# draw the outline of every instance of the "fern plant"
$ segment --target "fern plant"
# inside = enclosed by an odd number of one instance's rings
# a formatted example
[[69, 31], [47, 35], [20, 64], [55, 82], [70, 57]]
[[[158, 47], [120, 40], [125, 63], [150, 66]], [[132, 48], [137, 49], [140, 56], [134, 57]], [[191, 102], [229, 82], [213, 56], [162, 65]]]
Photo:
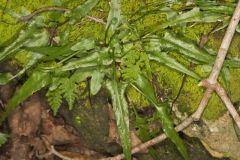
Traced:
[[[151, 62], [154, 61], [160, 65], [164, 65], [181, 73], [183, 73], [197, 80], [202, 79], [199, 75], [182, 64], [168, 53], [173, 50], [178, 53], [189, 61], [196, 64], [205, 64], [211, 66], [216, 56], [206, 48], [200, 48], [193, 42], [185, 39], [184, 34], [177, 35], [171, 27], [178, 26], [184, 28], [188, 23], [209, 22], [207, 23], [221, 21], [227, 24], [226, 20], [229, 15], [221, 11], [211, 12], [210, 17], [208, 11], [205, 11], [206, 7], [201, 1], [188, 7], [188, 11], [181, 12], [172, 8], [172, 1], [165, 1], [162, 3], [149, 4], [149, 11], [141, 7], [129, 20], [121, 13], [120, 0], [111, 0], [110, 4], [110, 8], [105, 29], [105, 36], [103, 39], [83, 38], [77, 41], [70, 41], [68, 38], [69, 33], [68, 29], [62, 32], [56, 45], [48, 46], [49, 35], [45, 32], [48, 25], [46, 18], [36, 14], [19, 34], [17, 39], [6, 47], [0, 53], [0, 62], [6, 61], [7, 59], [12, 58], [18, 53], [25, 50], [30, 55], [28, 60], [17, 74], [5, 73], [0, 73], [0, 84], [3, 85], [16, 78], [21, 76], [28, 71], [28, 78], [25, 82], [8, 103], [4, 112], [0, 114], [0, 123], [2, 124], [11, 111], [28, 97], [43, 88], [49, 88], [46, 95], [55, 116], [56, 115], [64, 97], [71, 111], [78, 91], [78, 84], [83, 81], [90, 78], [90, 93], [95, 96], [103, 85], [109, 92], [111, 96], [113, 109], [115, 113], [118, 130], [125, 156], [127, 160], [131, 159], [131, 145], [129, 131], [129, 121], [128, 104], [125, 95], [127, 87], [133, 87], [147, 99], [156, 109], [164, 131], [166, 134], [176, 146], [184, 159], [189, 159], [186, 149], [183, 142], [175, 130], [169, 111], [169, 106], [167, 102], [162, 102], [157, 99], [154, 89], [151, 83]], [[72, 9], [65, 9], [63, 14], [64, 20], [64, 25], [69, 28], [77, 23], [91, 11], [97, 4], [99, 0], [87, 0], [84, 4]], [[166, 15], [165, 23], [144, 27], [135, 24], [149, 14], [162, 14]], [[237, 59], [228, 59], [225, 63], [225, 68], [232, 67], [240, 68], [240, 61]], [[9, 11], [8, 13], [17, 18], [21, 19], [23, 15], [19, 15]], [[219, 28], [218, 29], [224, 28], [224, 25]], [[183, 3], [182, 7], [187, 4]]]

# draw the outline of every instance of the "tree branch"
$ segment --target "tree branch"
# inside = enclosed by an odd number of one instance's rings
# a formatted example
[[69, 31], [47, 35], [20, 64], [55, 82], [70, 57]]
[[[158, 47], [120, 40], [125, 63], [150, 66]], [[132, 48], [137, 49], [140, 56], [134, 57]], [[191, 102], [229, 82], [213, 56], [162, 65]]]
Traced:
[[[211, 96], [213, 91], [215, 90], [221, 98], [236, 122], [238, 125], [240, 122], [239, 118], [238, 120], [239, 115], [237, 113], [230, 100], [227, 96], [226, 93], [222, 87], [217, 83], [217, 79], [221, 70], [231, 42], [240, 18], [240, 0], [239, 0], [231, 20], [224, 37], [223, 39], [215, 61], [214, 66], [210, 75], [207, 79], [201, 81], [199, 85], [203, 87], [203, 84], [207, 82], [209, 85], [205, 87], [207, 88], [197, 110], [194, 113], [175, 128], [177, 132], [178, 132], [184, 129], [189, 126], [192, 122], [197, 121], [199, 120], [203, 112], [206, 107]], [[131, 152], [133, 154], [138, 152], [162, 141], [168, 137], [163, 133], [155, 138], [133, 148]], [[121, 154], [114, 157], [100, 159], [103, 160], [120, 160], [124, 158], [124, 154]]]

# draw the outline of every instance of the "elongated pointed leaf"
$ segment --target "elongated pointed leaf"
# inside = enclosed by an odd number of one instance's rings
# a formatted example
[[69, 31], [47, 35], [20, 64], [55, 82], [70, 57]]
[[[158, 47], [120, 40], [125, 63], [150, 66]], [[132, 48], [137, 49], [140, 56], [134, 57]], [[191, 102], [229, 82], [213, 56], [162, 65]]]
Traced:
[[35, 70], [28, 79], [23, 85], [10, 100], [7, 105], [6, 108], [6, 109], [0, 116], [0, 125], [4, 121], [9, 114], [11, 112], [22, 102], [27, 98], [37, 91], [44, 87], [50, 83], [50, 73], [46, 73], [39, 70]]
[[106, 28], [108, 28], [109, 32], [114, 33], [114, 32], [120, 23], [121, 19], [121, 13], [120, 4], [120, 0], [111, 0], [110, 5], [110, 11], [108, 16]]
[[[31, 22], [25, 30], [20, 31], [20, 33], [17, 39], [11, 44], [7, 47], [1, 52], [0, 53], [0, 62], [5, 60], [7, 58], [15, 54], [19, 51], [20, 47], [24, 46], [25, 44], [29, 44], [28, 45], [32, 42], [35, 42], [39, 37], [39, 28], [43, 27], [44, 26], [43, 19], [41, 17], [37, 17]], [[35, 36], [37, 37], [34, 37]]]
[[201, 50], [198, 46], [191, 42], [184, 39], [179, 38], [175, 35], [167, 31], [162, 39], [160, 39], [160, 44], [162, 48], [173, 50], [176, 50], [183, 54], [183, 55], [195, 60], [195, 61], [202, 62], [208, 64], [213, 64], [214, 60], [215, 62], [215, 57], [209, 54], [208, 53], [206, 50], [202, 49]]
[[137, 79], [132, 83], [132, 86], [138, 90], [141, 93], [154, 105], [158, 112], [159, 113], [159, 117], [161, 121], [163, 129], [166, 134], [176, 146], [177, 147], [179, 151], [186, 160], [189, 159], [187, 151], [181, 138], [180, 138], [173, 125], [173, 123], [170, 117], [169, 112], [168, 104], [163, 103], [159, 103], [155, 95], [154, 89], [148, 79], [143, 76], [144, 75], [139, 75]]
[[113, 81], [108, 81], [106, 84], [106, 86], [109, 91], [111, 95], [113, 108], [114, 113], [115, 113], [118, 130], [119, 135], [121, 140], [122, 148], [123, 146], [123, 151], [125, 155], [126, 160], [130, 160], [131, 158], [131, 143], [129, 127], [129, 122], [128, 107], [124, 94], [126, 87], [126, 85], [124, 84], [119, 83], [115, 80], [111, 80]]
[[111, 60], [107, 52], [95, 52], [91, 54], [81, 58], [80, 60], [73, 60], [68, 63], [59, 69], [59, 71], [65, 71], [72, 70], [80, 68], [94, 67], [95, 66], [108, 65], [112, 63], [112, 58]]
[[72, 49], [70, 50], [77, 51], [84, 51], [92, 49], [95, 47], [95, 41], [92, 39], [82, 39], [82, 40], [78, 42], [70, 48]]
[[17, 73], [14, 75], [13, 75], [9, 73], [0, 73], [0, 85], [4, 85], [11, 81], [12, 80], [22, 75], [30, 68], [38, 62], [40, 58], [41, 59], [42, 57], [43, 56], [35, 53], [31, 53], [31, 56], [26, 65], [24, 65], [22, 69]]
[[192, 71], [188, 69], [184, 66], [176, 61], [175, 59], [170, 57], [170, 56], [166, 54], [168, 53], [162, 53], [164, 52], [160, 53], [153, 53], [149, 54], [149, 59], [152, 60], [156, 61], [160, 63], [178, 71], [186, 74], [198, 80], [200, 80], [201, 79], [199, 75], [198, 75]]
[[[216, 56], [213, 55], [203, 48], [199, 48], [197, 45], [192, 42], [188, 40], [185, 40], [185, 38], [181, 38], [177, 37], [178, 36], [174, 34], [169, 32], [166, 32], [163, 38], [158, 39], [154, 39], [151, 41], [155, 41], [155, 43], [159, 41], [159, 47], [163, 49], [171, 50], [175, 50], [187, 57], [197, 62], [207, 64], [212, 64], [215, 62]], [[227, 59], [226, 61], [225, 59], [224, 66], [226, 66], [235, 68], [239, 68], [240, 66], [240, 60], [238, 59]]]
[[65, 14], [68, 18], [69, 17], [72, 22], [73, 23], [87, 15], [97, 4], [100, 1], [98, 0], [87, 0], [85, 3], [77, 7], [70, 11]]
[[170, 26], [178, 25], [191, 22], [203, 22], [207, 23], [214, 22], [221, 20], [223, 20], [225, 15], [217, 13], [205, 12], [201, 12], [199, 8], [196, 7], [191, 10], [177, 16], [169, 21], [166, 22], [159, 25], [154, 25], [147, 29], [149, 32], [153, 33], [159, 30], [166, 28]]
[[220, 3], [216, 1], [206, 0], [197, 0], [196, 3], [196, 4], [200, 9], [204, 11], [220, 13], [229, 15], [231, 16], [233, 12], [236, 5], [237, 4], [233, 2], [231, 3]]
[[94, 95], [98, 93], [98, 92], [101, 88], [104, 76], [104, 73], [103, 73], [99, 71], [94, 71], [92, 75], [92, 77], [90, 83], [90, 91], [92, 95]]
[[224, 62], [224, 66], [227, 66], [231, 68], [240, 68], [240, 59], [235, 58], [233, 59], [226, 59]]
[[45, 56], [47, 56], [47, 58], [45, 59], [50, 60], [55, 59], [59, 59], [63, 56], [65, 56], [74, 52], [71, 48], [73, 44], [71, 44], [67, 45], [58, 47], [48, 47], [50, 46], [42, 47], [26, 47], [24, 48], [25, 50], [41, 54]]
[[229, 80], [231, 80], [231, 76], [229, 68], [225, 67], [223, 68], [222, 69], [220, 75], [222, 78], [225, 86], [228, 92], [229, 90], [230, 92], [230, 85], [231, 81]]

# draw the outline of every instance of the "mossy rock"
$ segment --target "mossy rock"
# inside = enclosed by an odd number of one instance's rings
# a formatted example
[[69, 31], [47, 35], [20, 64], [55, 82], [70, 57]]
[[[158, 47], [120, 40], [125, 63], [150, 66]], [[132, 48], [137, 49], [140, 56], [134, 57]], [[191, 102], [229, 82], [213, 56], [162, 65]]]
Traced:
[[[97, 150], [104, 150], [104, 144], [107, 142], [109, 126], [105, 124], [108, 124], [109, 119], [108, 117], [107, 100], [107, 96], [106, 92], [102, 91], [90, 99], [86, 98], [87, 99], [78, 99], [76, 103], [71, 111], [68, 111], [68, 109], [66, 109], [60, 113], [65, 117], [67, 123], [68, 123], [75, 127], [79, 134], [81, 138], [85, 141], [86, 141], [88, 146]], [[64, 108], [66, 107], [61, 107]]]
[[89, 148], [90, 148], [99, 152], [112, 154], [117, 152], [121, 152], [121, 148], [119, 144], [115, 143], [109, 143], [109, 124], [108, 101], [108, 96], [109, 96], [106, 90], [102, 89], [98, 94], [94, 96], [90, 99], [86, 98], [83, 99], [79, 98], [71, 111], [68, 110], [67, 107], [61, 107], [61, 109], [60, 113], [65, 119], [67, 123], [75, 128], [78, 133], [80, 138], [83, 139], [82, 144]]

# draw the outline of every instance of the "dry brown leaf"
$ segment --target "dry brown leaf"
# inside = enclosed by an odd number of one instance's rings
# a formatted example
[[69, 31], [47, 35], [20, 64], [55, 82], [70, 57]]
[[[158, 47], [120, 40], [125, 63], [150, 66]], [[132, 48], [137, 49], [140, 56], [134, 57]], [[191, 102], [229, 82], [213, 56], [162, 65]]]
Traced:
[[9, 120], [9, 124], [11, 131], [11, 136], [27, 136], [31, 137], [35, 135], [40, 125], [41, 117], [41, 105], [39, 97], [37, 95], [33, 95], [29, 100], [30, 101], [25, 102], [23, 106], [20, 108], [16, 109], [14, 113], [10, 116]]

